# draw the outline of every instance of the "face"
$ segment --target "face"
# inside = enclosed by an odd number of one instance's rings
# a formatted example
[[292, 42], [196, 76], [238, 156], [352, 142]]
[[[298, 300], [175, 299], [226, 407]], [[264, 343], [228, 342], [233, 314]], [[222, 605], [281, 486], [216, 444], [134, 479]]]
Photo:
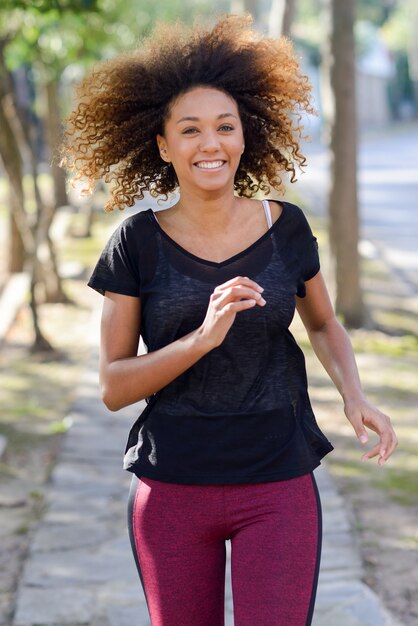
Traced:
[[175, 170], [181, 190], [196, 191], [218, 191], [230, 188], [233, 192], [234, 178], [244, 147], [243, 130], [236, 102], [223, 92], [211, 88], [197, 87], [182, 95], [174, 101], [164, 127], [164, 136], [158, 135], [157, 140], [162, 160], [171, 162]]

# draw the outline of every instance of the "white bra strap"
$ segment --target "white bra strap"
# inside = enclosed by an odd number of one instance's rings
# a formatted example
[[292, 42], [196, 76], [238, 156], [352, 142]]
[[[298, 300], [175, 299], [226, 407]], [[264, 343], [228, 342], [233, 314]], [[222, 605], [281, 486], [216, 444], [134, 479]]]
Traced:
[[159, 224], [159, 220], [158, 219], [155, 211], [153, 211], [153, 216], [155, 220], [157, 223], [158, 224]]
[[272, 226], [272, 218], [270, 206], [268, 201], [266, 200], [262, 200], [262, 202], [265, 214], [266, 219], [268, 226], [269, 230]]

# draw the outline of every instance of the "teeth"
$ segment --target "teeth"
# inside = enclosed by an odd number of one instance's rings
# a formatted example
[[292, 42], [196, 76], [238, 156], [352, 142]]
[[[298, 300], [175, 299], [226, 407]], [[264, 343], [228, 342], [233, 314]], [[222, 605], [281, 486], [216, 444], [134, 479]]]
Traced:
[[210, 162], [200, 162], [196, 164], [198, 166], [197, 167], [205, 169], [213, 169], [222, 166], [224, 163], [224, 161], [214, 161]]

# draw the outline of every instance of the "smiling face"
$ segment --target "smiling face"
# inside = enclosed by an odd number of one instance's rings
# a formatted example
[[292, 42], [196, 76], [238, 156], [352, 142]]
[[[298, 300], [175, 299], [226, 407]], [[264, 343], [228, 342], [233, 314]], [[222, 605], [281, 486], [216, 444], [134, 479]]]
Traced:
[[233, 190], [234, 178], [244, 147], [244, 139], [243, 130], [236, 102], [224, 92], [211, 88], [197, 87], [178, 97], [171, 106], [169, 115], [165, 122], [164, 135], [158, 135], [157, 140], [162, 159], [173, 164], [179, 183], [180, 189], [186, 191], [210, 191]]

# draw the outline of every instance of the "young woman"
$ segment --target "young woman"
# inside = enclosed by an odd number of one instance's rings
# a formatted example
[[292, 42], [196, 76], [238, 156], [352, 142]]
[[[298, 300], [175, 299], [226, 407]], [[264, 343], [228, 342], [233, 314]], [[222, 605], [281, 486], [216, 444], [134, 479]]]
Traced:
[[[146, 398], [149, 404], [131, 430], [126, 448], [125, 468], [134, 474], [129, 500], [129, 523], [132, 545], [153, 626], [222, 626], [224, 619], [225, 542], [230, 539], [234, 612], [236, 626], [299, 626], [311, 624], [319, 569], [321, 537], [320, 501], [312, 471], [333, 448], [316, 424], [308, 396], [304, 358], [288, 328], [297, 307], [314, 349], [343, 398], [345, 413], [361, 443], [368, 440], [366, 427], [378, 433], [379, 442], [362, 457], [384, 463], [393, 452], [397, 441], [388, 418], [368, 403], [364, 397], [348, 335], [336, 319], [320, 271], [316, 240], [301, 210], [291, 203], [252, 199], [257, 190], [282, 189], [281, 174], [305, 162], [299, 148], [299, 111], [309, 110], [309, 84], [299, 70], [289, 42], [266, 39], [252, 31], [248, 18], [222, 18], [212, 29], [172, 27], [160, 28], [135, 52], [108, 62], [85, 79], [80, 89], [80, 101], [69, 122], [65, 152], [67, 164], [93, 185], [100, 177], [113, 185], [107, 209], [130, 207], [146, 191], [157, 197], [178, 191], [175, 205], [155, 213], [149, 209], [127, 218], [110, 238], [88, 284], [104, 295], [101, 336], [100, 375], [103, 400], [112, 411]], [[137, 355], [140, 335], [147, 347], [147, 354]]]

